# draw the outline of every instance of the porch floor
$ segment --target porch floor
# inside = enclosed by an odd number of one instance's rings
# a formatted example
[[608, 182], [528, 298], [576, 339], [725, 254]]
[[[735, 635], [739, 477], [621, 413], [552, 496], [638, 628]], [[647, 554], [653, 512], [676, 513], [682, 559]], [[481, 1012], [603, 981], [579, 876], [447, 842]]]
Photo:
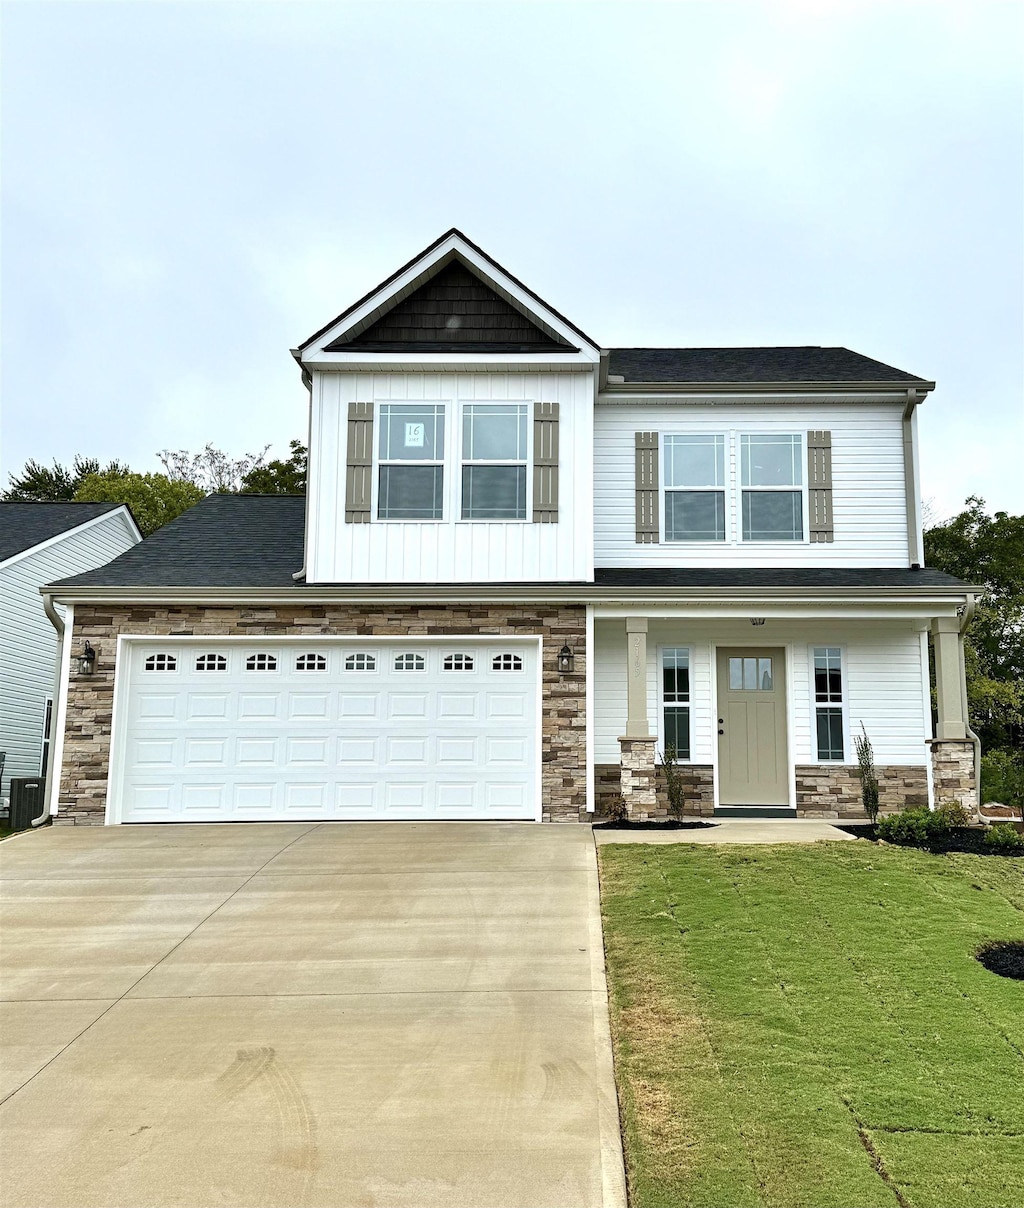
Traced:
[[598, 829], [593, 832], [598, 845], [625, 843], [669, 844], [674, 843], [705, 844], [784, 844], [855, 840], [855, 836], [834, 826], [827, 821], [814, 819], [737, 819], [717, 818], [713, 827], [688, 830], [643, 831]]

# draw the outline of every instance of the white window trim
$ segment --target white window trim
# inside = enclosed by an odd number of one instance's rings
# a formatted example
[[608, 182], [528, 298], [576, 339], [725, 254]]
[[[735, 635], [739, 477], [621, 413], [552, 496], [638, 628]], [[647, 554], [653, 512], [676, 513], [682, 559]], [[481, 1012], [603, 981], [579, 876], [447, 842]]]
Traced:
[[[810, 736], [809, 763], [824, 766], [845, 766], [853, 762], [851, 758], [852, 748], [849, 723], [849, 689], [847, 651], [843, 643], [828, 641], [818, 641], [807, 646], [808, 670], [808, 681], [810, 708]], [[841, 703], [844, 755], [842, 759], [821, 759], [818, 755], [817, 732], [817, 710], [820, 704], [816, 700], [814, 654], [815, 649], [836, 648], [840, 653], [840, 668], [842, 691], [842, 699]], [[821, 708], [836, 708], [835, 704], [822, 704]]]
[[[809, 545], [809, 490], [806, 461], [807, 429], [767, 432], [760, 429], [706, 429], [701, 428], [671, 428], [659, 431], [659, 527], [664, 545], [672, 547], [685, 547], [689, 549], [758, 548], [777, 550]], [[723, 436], [725, 440], [725, 485], [721, 488], [667, 488], [665, 437], [681, 435]], [[746, 487], [742, 486], [742, 436], [797, 436], [800, 440], [801, 487]], [[742, 494], [745, 489], [757, 491], [801, 492], [803, 535], [799, 540], [744, 540], [742, 536]], [[725, 541], [668, 538], [667, 533], [666, 514], [666, 493], [676, 490], [723, 490], [725, 497]]]
[[[458, 480], [453, 484], [457, 495], [456, 508], [453, 519], [458, 524], [527, 524], [532, 521], [534, 431], [533, 416], [534, 402], [525, 400], [478, 400], [466, 399], [459, 402], [457, 410], [456, 475]], [[524, 517], [515, 519], [495, 519], [462, 517], [462, 471], [464, 466], [517, 466], [525, 463], [526, 471], [525, 502]], [[463, 430], [465, 411], [467, 406], [480, 407], [523, 407], [526, 411], [526, 447], [523, 459], [494, 461], [473, 459], [464, 459], [463, 454]]]
[[[437, 525], [449, 523], [452, 513], [452, 486], [450, 469], [452, 444], [452, 399], [384, 399], [374, 402], [373, 454], [371, 488], [371, 524], [396, 524]], [[383, 428], [383, 408], [389, 406], [442, 407], [445, 434], [441, 459], [432, 461], [420, 460], [380, 459], [380, 439]], [[443, 471], [442, 486], [442, 514], [440, 518], [384, 518], [379, 516], [379, 498], [380, 472], [382, 465], [415, 466], [441, 466]]]
[[664, 698], [664, 651], [671, 650], [687, 650], [690, 692], [690, 699], [686, 706], [689, 712], [690, 730], [690, 755], [686, 758], [680, 758], [676, 761], [684, 766], [702, 762], [695, 759], [693, 754], [695, 745], [694, 732], [694, 644], [685, 641], [659, 644], [656, 649], [657, 705], [657, 723], [656, 727], [658, 751], [663, 754], [665, 750], [666, 734], [664, 716], [666, 704]]

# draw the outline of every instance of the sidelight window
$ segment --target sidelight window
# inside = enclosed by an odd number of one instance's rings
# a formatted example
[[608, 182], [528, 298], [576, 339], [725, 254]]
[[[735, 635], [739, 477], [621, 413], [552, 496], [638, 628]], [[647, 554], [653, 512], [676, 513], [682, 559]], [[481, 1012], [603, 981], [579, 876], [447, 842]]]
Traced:
[[662, 650], [662, 691], [664, 748], [666, 752], [674, 750], [677, 759], [690, 760], [690, 653], [688, 648], [669, 647]]
[[815, 718], [816, 722], [817, 758], [823, 761], [842, 761], [845, 757], [844, 691], [841, 649], [837, 647], [820, 647], [813, 650]]

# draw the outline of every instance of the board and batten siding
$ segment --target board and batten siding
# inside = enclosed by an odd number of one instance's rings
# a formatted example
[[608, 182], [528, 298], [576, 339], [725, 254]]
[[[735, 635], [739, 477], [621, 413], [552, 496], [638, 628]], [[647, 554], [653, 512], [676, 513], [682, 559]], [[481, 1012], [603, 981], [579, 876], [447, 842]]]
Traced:
[[[592, 463], [594, 374], [589, 372], [371, 373], [317, 372], [313, 374], [309, 510], [305, 576], [309, 583], [363, 583], [591, 581], [593, 577]], [[371, 514], [369, 523], [345, 523], [348, 404], [357, 402], [447, 402], [445, 481], [454, 487], [453, 475], [460, 475], [461, 433], [456, 431], [458, 404], [477, 402], [559, 403], [558, 520], [548, 524], [531, 520], [532, 487], [528, 494], [528, 519], [522, 522], [463, 521], [450, 514], [444, 521], [381, 521]], [[375, 406], [374, 448], [380, 438]], [[458, 493], [445, 487], [450, 502]]]
[[[803, 621], [769, 620], [764, 627], [754, 631], [747, 620], [650, 619], [648, 636], [648, 715], [652, 729], [659, 726], [659, 649], [671, 645], [691, 648], [691, 763], [711, 764], [717, 739], [717, 720], [712, 711], [712, 646], [789, 647], [792, 733], [790, 747], [793, 763], [818, 763], [813, 715], [811, 649], [814, 645], [843, 647], [847, 717], [846, 763], [854, 763], [853, 740], [862, 720], [874, 747], [876, 764], [926, 765], [928, 755], [926, 740], [931, 734], [931, 718], [925, 714], [927, 667], [922, 666], [920, 632], [907, 622], [841, 620]], [[626, 640], [623, 620], [595, 620], [595, 763], [618, 763], [620, 752], [618, 740], [626, 725]]]
[[135, 544], [138, 538], [122, 512], [113, 512], [40, 548], [15, 557], [0, 567], [0, 749], [7, 752], [0, 790], [0, 797], [8, 798], [10, 778], [40, 775], [46, 698], [54, 695], [57, 634], [44, 611], [40, 586], [105, 564]]
[[[671, 405], [600, 403], [595, 410], [595, 566], [600, 567], [648, 566], [731, 567], [777, 566], [890, 567], [908, 565], [909, 558], [903, 454], [902, 404], [857, 404]], [[659, 541], [637, 543], [635, 443], [637, 432], [737, 434], [728, 447], [726, 508], [729, 533], [738, 533], [739, 433], [801, 433], [831, 432], [833, 540], [826, 542], [665, 542], [664, 510], [659, 501]], [[805, 447], [803, 465], [806, 488], [807, 461]]]

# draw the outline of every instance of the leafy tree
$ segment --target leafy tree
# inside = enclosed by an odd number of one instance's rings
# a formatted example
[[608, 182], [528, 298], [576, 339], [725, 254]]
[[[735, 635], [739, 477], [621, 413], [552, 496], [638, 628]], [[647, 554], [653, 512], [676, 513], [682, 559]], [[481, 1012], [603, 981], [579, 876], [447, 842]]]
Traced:
[[241, 481], [241, 490], [247, 493], [301, 495], [306, 492], [307, 460], [307, 449], [299, 440], [291, 440], [290, 445], [290, 455], [286, 460], [274, 459], [249, 471]]
[[109, 502], [125, 504], [130, 508], [144, 538], [204, 498], [203, 490], [191, 482], [171, 479], [163, 474], [142, 474], [130, 472], [104, 473], [92, 473], [83, 479], [73, 498], [80, 502]]
[[33, 459], [28, 460], [20, 475], [9, 474], [9, 488], [0, 498], [15, 502], [54, 502], [73, 501], [79, 488], [86, 477], [99, 473], [111, 477], [129, 473], [129, 467], [116, 461], [110, 461], [105, 470], [101, 470], [98, 459], [76, 456], [70, 468], [66, 467], [54, 460], [52, 468], [43, 465]]
[[983, 500], [974, 495], [965, 500], [965, 510], [946, 522], [925, 531], [925, 562], [985, 589], [965, 639], [965, 659], [970, 710], [974, 727], [986, 748], [1019, 749], [1024, 743], [1024, 516], [1012, 516], [1000, 511], [989, 517]]
[[232, 459], [210, 443], [199, 453], [193, 454], [185, 450], [172, 451], [166, 449], [159, 452], [157, 456], [164, 467], [166, 477], [175, 482], [189, 482], [201, 488], [203, 494], [239, 492], [246, 476], [263, 465], [263, 460], [270, 446], [266, 445], [259, 454], [246, 454], [237, 459]]

